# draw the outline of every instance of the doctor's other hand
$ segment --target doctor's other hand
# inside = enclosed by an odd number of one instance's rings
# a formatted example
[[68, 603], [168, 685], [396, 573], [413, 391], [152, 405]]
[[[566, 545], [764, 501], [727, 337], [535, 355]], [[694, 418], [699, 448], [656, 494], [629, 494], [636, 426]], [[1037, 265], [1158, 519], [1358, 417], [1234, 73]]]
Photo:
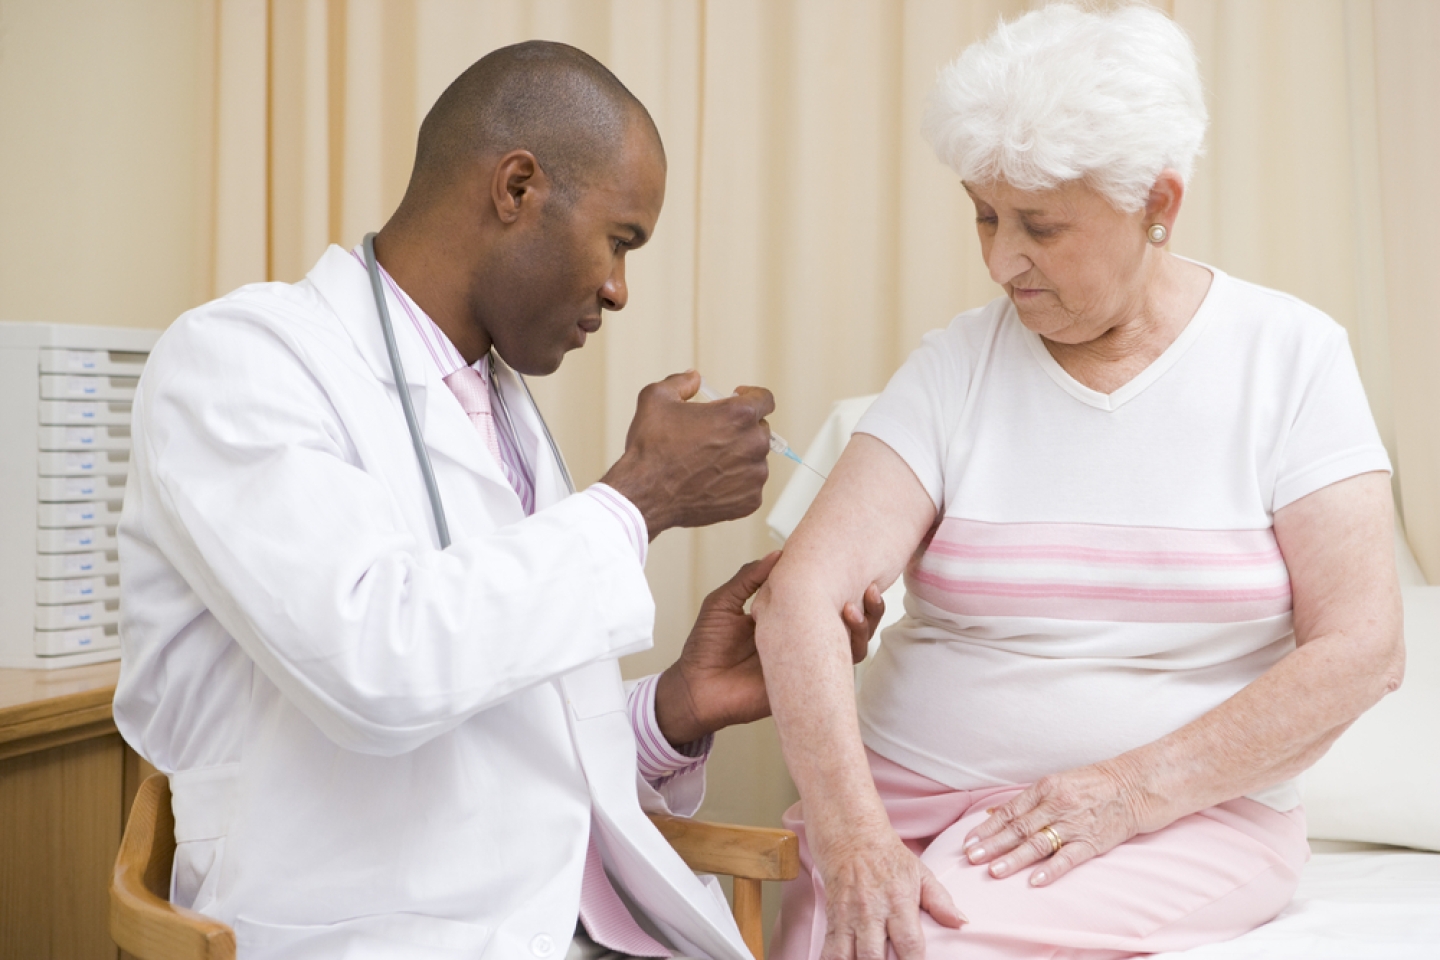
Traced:
[[[755, 623], [744, 607], [768, 577], [781, 554], [777, 551], [742, 566], [734, 576], [706, 597], [678, 660], [660, 676], [656, 691], [656, 721], [669, 742], [679, 747], [727, 726], [756, 720], [771, 714], [754, 637]], [[858, 602], [846, 602], [840, 616], [847, 631], [853, 662], [861, 662], [886, 608], [878, 586], [872, 583]]]
[[775, 409], [771, 391], [756, 387], [738, 387], [735, 396], [707, 403], [687, 403], [699, 391], [700, 374], [689, 371], [649, 385], [640, 392], [636, 413], [627, 434], [624, 453], [601, 480], [628, 498], [644, 516], [651, 539], [669, 527], [696, 527], [747, 516], [760, 507], [763, 486], [768, 477], [769, 427], [764, 418]]

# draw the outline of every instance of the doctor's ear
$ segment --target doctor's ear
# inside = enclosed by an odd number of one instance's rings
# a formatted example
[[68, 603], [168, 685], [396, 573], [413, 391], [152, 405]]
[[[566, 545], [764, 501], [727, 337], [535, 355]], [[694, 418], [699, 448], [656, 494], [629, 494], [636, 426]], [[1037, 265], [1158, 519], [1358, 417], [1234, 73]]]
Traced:
[[500, 221], [507, 224], [516, 222], [527, 207], [538, 207], [549, 186], [549, 180], [533, 154], [525, 150], [514, 150], [500, 158], [494, 170], [491, 183], [491, 198]]

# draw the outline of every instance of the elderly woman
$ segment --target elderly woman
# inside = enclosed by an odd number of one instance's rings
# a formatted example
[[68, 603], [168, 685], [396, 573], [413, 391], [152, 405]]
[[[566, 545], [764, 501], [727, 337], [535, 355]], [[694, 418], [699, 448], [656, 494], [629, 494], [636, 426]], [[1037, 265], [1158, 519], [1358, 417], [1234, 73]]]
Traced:
[[[1162, 13], [1138, 6], [1100, 14], [1054, 5], [1001, 27], [944, 71], [927, 112], [926, 135], [972, 198], [983, 259], [1006, 295], [927, 336], [866, 416], [755, 604], [759, 649], [784, 752], [802, 798], [786, 819], [804, 837], [802, 876], [787, 887], [775, 952], [780, 958], [883, 958], [887, 940], [901, 958], [1113, 958], [1180, 949], [1233, 937], [1273, 917], [1291, 898], [1308, 851], [1296, 779], [1358, 715], [1399, 685], [1403, 664], [1387, 463], [1342, 328], [1309, 305], [1166, 252], [1207, 122], [1191, 43]], [[841, 607], [873, 581], [888, 582], [905, 573], [906, 617], [888, 632], [856, 702]]]

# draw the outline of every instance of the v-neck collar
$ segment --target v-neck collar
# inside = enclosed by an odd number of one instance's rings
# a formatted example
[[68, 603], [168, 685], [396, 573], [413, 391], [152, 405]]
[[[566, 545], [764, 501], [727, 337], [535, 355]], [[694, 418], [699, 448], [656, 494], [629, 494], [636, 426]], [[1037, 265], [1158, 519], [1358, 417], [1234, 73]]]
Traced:
[[1192, 261], [1213, 274], [1210, 286], [1196, 311], [1176, 339], [1154, 360], [1137, 375], [1109, 394], [1099, 392], [1083, 384], [1070, 375], [1049, 352], [1040, 335], [1025, 327], [1016, 314], [1015, 320], [1032, 354], [1041, 368], [1059, 387], [1078, 400], [1099, 410], [1113, 412], [1143, 392], [1158, 380], [1180, 360], [1198, 338], [1209, 323], [1217, 288], [1227, 276], [1215, 267]]

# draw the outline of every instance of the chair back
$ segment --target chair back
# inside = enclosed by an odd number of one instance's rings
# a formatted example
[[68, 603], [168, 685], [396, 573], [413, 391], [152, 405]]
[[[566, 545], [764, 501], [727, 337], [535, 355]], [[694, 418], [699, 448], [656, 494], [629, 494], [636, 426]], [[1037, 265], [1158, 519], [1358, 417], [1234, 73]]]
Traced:
[[[138, 791], [123, 835], [110, 886], [110, 933], [121, 949], [138, 960], [235, 960], [235, 938], [231, 927], [168, 901], [176, 843], [168, 779], [161, 773], [147, 778]], [[761, 903], [761, 880], [792, 880], [800, 869], [796, 834], [783, 830], [706, 823], [663, 815], [652, 815], [651, 820], [692, 869], [733, 876], [734, 915], [745, 941], [758, 960], [764, 960]]]
[[228, 926], [198, 913], [169, 904], [170, 881], [176, 844], [168, 778], [156, 773], [145, 780], [137, 793], [123, 835], [110, 886], [110, 933], [120, 949], [140, 960], [234, 960], [236, 952], [234, 933]]

